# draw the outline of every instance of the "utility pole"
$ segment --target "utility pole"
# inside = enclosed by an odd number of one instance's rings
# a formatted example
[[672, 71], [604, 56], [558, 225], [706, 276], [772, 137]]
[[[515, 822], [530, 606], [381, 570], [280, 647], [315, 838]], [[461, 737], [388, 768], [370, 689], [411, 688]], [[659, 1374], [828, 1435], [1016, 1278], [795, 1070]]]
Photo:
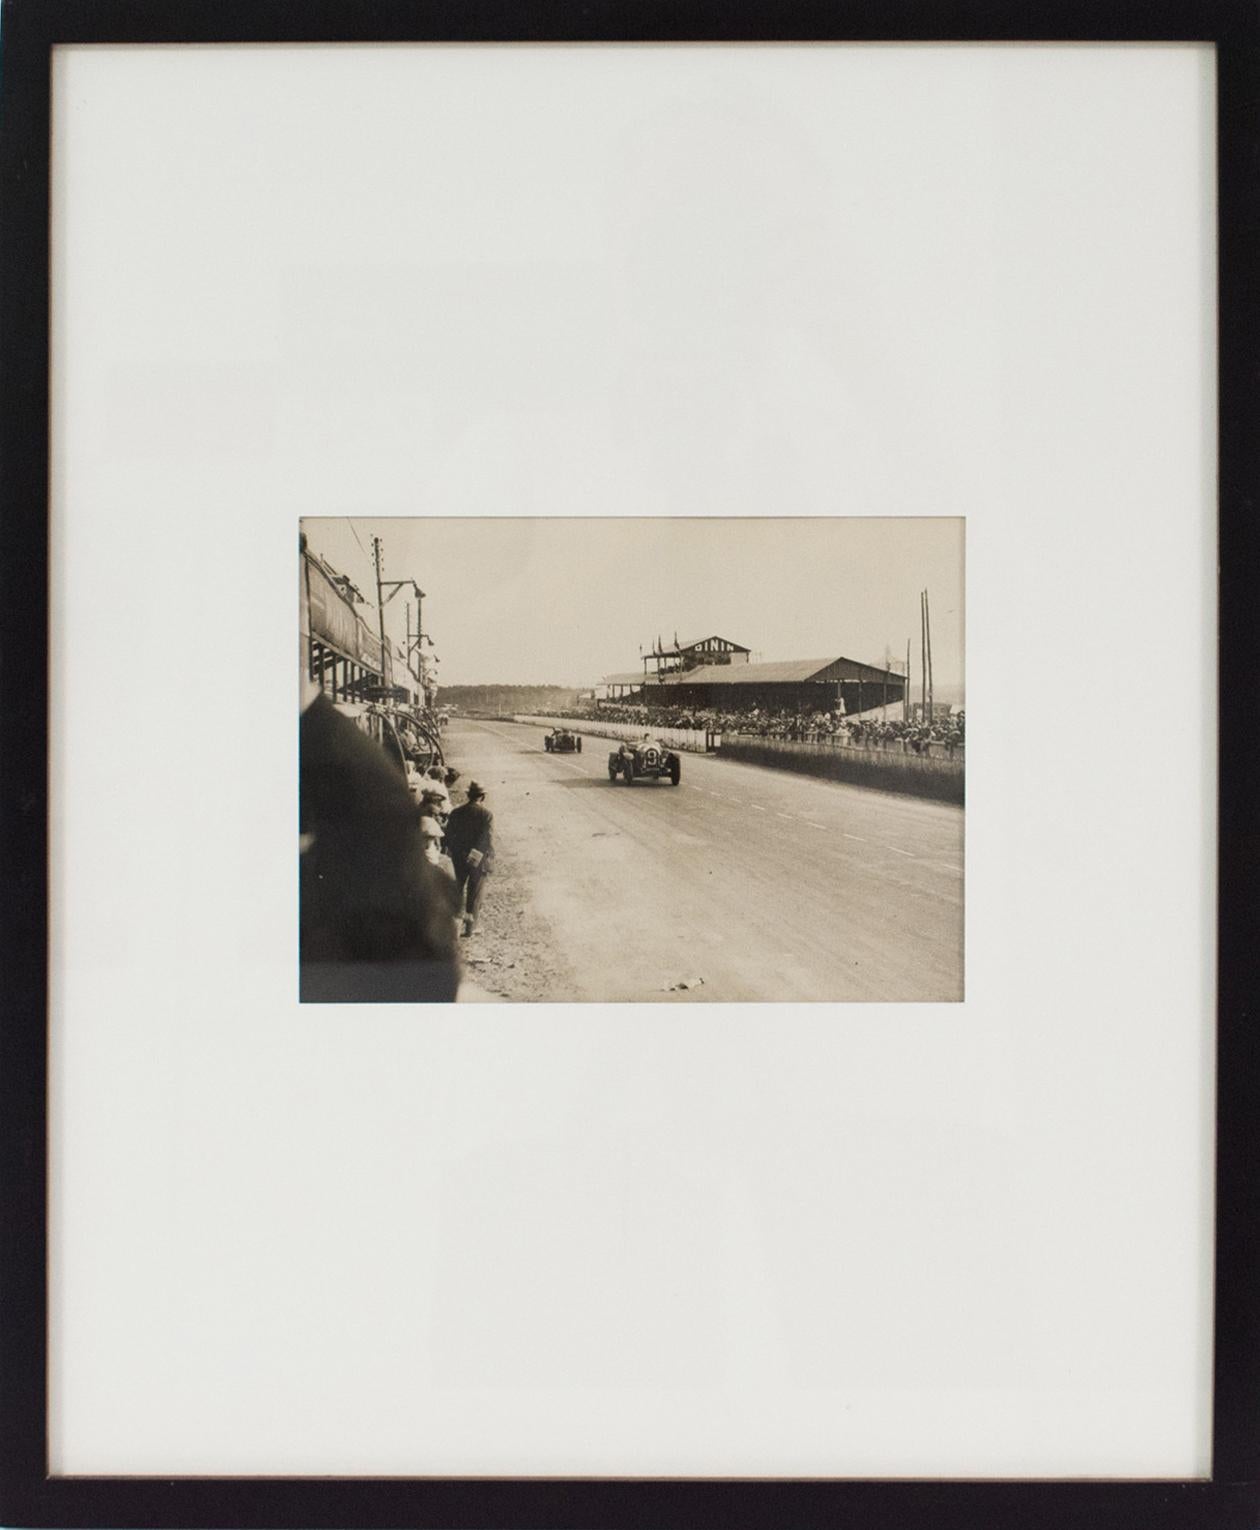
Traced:
[[934, 721], [934, 690], [930, 623], [930, 604], [929, 593], [925, 589], [924, 594], [925, 624], [927, 647], [927, 677], [928, 699], [928, 715], [930, 723]]
[[[421, 603], [425, 595], [414, 579], [382, 580], [381, 539], [373, 536], [373, 548], [378, 604], [379, 628], [382, 652], [382, 666], [383, 672], [389, 656], [385, 636], [384, 607], [402, 588], [411, 587], [417, 599], [417, 646], [420, 639]], [[387, 680], [392, 680], [392, 665], [391, 673], [382, 677]], [[408, 668], [410, 672], [410, 662], [408, 653]]]
[[407, 667], [409, 674], [418, 681], [420, 677], [416, 671], [416, 650], [417, 646], [412, 633], [410, 618], [410, 601], [405, 606], [406, 636], [405, 650]]
[[373, 536], [374, 565], [377, 597], [379, 634], [381, 653], [381, 662], [382, 682], [386, 683], [389, 678], [388, 671], [384, 616], [384, 602], [382, 596], [381, 557], [381, 538]]
[[921, 591], [920, 603], [921, 609], [921, 717], [926, 714], [927, 698], [927, 630], [926, 607], [926, 591]]
[[908, 723], [910, 714], [909, 713], [911, 689], [911, 639], [907, 637], [906, 652], [906, 665], [905, 680], [903, 688], [903, 723]]
[[[423, 635], [420, 625], [421, 600], [426, 593], [417, 589], [417, 625], [413, 634], [410, 622], [410, 602], [406, 606], [407, 636], [407, 646], [406, 650], [408, 670], [416, 680], [423, 681], [423, 668], [424, 658], [422, 646]], [[419, 664], [419, 671], [415, 668]]]

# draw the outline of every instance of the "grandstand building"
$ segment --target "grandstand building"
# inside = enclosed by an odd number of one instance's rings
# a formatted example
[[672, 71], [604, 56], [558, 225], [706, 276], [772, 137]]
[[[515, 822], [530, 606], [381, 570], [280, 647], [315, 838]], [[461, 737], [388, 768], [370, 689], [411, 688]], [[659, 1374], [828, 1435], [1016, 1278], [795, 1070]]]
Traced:
[[902, 701], [905, 677], [881, 668], [840, 656], [832, 658], [805, 659], [763, 663], [746, 663], [716, 672], [710, 669], [669, 674], [644, 686], [642, 699], [650, 706], [678, 706], [731, 713], [744, 711], [857, 712]]
[[674, 707], [730, 713], [758, 711], [824, 712], [843, 711], [850, 714], [901, 703], [906, 680], [903, 675], [842, 656], [761, 663], [750, 663], [750, 650], [727, 639], [711, 637], [692, 644], [656, 645], [643, 657], [644, 673], [622, 672], [605, 676], [595, 691], [600, 700], [638, 702], [654, 708]]

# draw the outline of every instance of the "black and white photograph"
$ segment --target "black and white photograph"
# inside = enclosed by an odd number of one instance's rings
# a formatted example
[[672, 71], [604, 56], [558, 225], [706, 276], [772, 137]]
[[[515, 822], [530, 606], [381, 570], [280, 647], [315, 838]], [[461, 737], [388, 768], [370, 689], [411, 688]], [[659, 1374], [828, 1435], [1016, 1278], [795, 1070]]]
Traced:
[[965, 696], [963, 657], [964, 522], [959, 518], [310, 518], [301, 523], [301, 955], [303, 1000], [714, 1001], [958, 1001], [963, 995]]

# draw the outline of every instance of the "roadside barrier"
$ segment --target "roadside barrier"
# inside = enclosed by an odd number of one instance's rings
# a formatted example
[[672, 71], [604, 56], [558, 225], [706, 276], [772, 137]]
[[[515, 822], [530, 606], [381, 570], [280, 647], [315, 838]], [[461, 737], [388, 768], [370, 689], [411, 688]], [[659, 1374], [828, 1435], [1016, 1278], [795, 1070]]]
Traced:
[[[701, 729], [660, 728], [651, 730], [654, 736], [669, 747], [696, 753], [717, 753], [718, 757], [962, 805], [965, 794], [965, 749], [957, 748], [952, 756], [944, 754], [944, 745], [933, 745], [933, 753], [916, 754], [891, 741], [884, 745], [854, 744], [835, 738], [812, 741], [798, 741], [716, 733]], [[636, 740], [645, 730], [641, 724], [595, 723], [589, 720], [518, 714], [504, 720], [542, 728], [565, 727], [585, 737]]]
[[720, 757], [876, 788], [961, 804], [965, 794], [965, 766], [962, 758], [946, 758], [836, 743], [814, 743], [759, 739], [748, 736], [736, 738], [726, 735], [721, 742]]
[[723, 735], [729, 743], [740, 742], [766, 743], [793, 746], [801, 744], [827, 750], [846, 749], [871, 753], [954, 761], [961, 764], [965, 759], [965, 743], [950, 744], [942, 740], [923, 741], [919, 751], [914, 750], [906, 738], [897, 738], [853, 740], [842, 734], [810, 733], [794, 738], [771, 734], [746, 733], [736, 729]]

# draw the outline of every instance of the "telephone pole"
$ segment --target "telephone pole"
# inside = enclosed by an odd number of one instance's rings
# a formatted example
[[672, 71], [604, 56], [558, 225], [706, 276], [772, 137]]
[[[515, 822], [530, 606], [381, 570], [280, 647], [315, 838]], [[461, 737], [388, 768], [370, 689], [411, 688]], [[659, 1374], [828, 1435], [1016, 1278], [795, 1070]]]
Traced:
[[374, 565], [377, 597], [379, 637], [381, 652], [381, 663], [382, 683], [388, 683], [390, 676], [387, 672], [389, 668], [387, 661], [387, 650], [384, 617], [384, 601], [382, 597], [382, 581], [381, 572], [382, 558], [380, 537], [373, 536]]
[[905, 680], [903, 688], [903, 723], [908, 723], [910, 716], [911, 694], [911, 639], [907, 637], [906, 652], [906, 663]]
[[934, 685], [930, 623], [930, 604], [929, 593], [925, 589], [924, 594], [925, 628], [926, 636], [928, 717], [930, 722], [934, 722]]
[[[383, 680], [392, 681], [392, 665], [388, 666], [391, 672], [385, 675], [389, 657], [385, 633], [384, 606], [403, 588], [410, 587], [417, 597], [417, 645], [420, 637], [420, 604], [425, 595], [414, 579], [382, 580], [382, 545], [379, 537], [373, 537], [373, 552], [377, 592], [379, 627], [382, 656]], [[407, 666], [410, 672], [409, 653]]]
[[926, 715], [927, 699], [927, 631], [926, 591], [921, 591], [920, 603], [921, 613], [921, 718]]

